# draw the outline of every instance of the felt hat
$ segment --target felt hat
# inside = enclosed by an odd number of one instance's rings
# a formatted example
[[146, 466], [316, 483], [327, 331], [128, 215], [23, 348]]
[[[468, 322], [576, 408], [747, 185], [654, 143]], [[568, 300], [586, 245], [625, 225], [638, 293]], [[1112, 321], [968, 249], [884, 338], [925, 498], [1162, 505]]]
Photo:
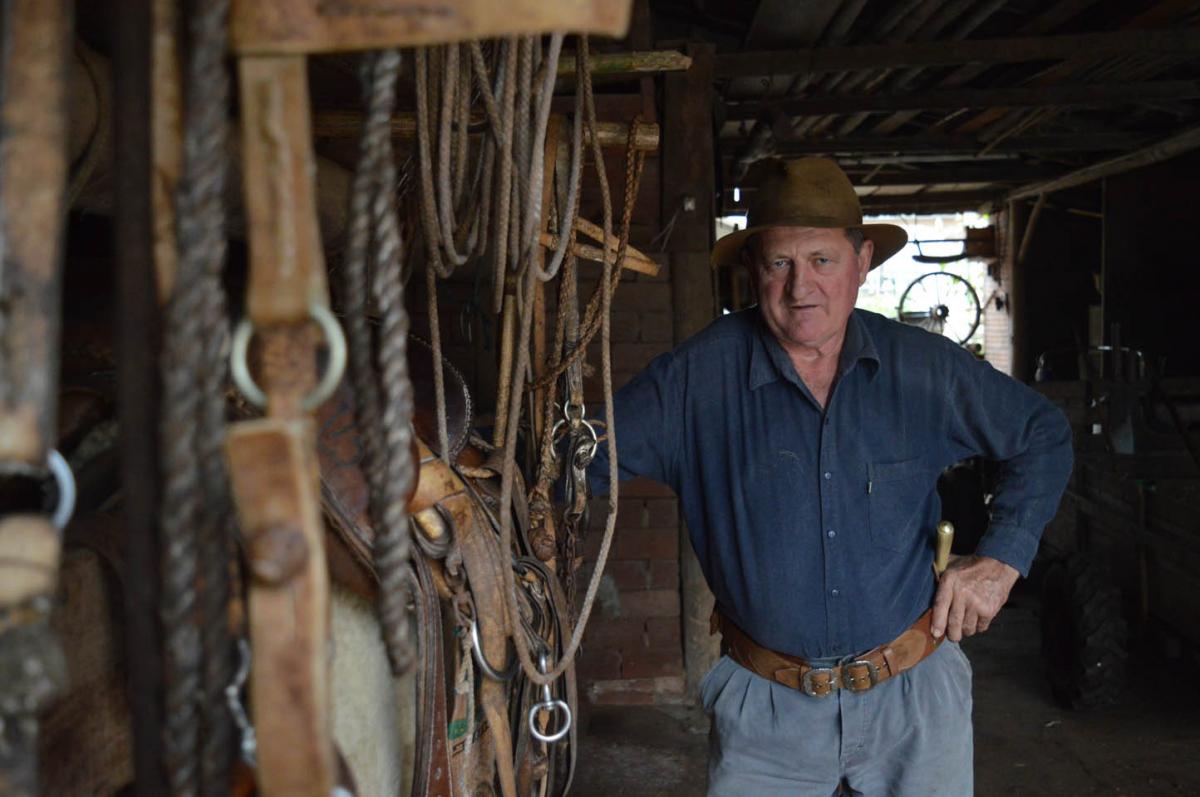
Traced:
[[859, 199], [848, 177], [834, 161], [826, 158], [810, 157], [788, 161], [777, 160], [768, 165], [769, 172], [752, 195], [745, 229], [728, 234], [715, 243], [711, 257], [713, 267], [739, 264], [741, 247], [752, 234], [775, 227], [862, 228], [866, 238], [875, 244], [870, 268], [875, 268], [903, 248], [909, 239], [904, 228], [890, 224], [863, 224]]

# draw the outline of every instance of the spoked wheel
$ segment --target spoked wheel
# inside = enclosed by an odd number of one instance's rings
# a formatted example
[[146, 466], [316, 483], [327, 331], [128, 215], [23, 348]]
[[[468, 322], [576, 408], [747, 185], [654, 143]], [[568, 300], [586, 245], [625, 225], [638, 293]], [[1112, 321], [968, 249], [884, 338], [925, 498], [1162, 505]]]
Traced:
[[950, 338], [961, 345], [967, 343], [978, 327], [981, 317], [981, 307], [977, 294], [969, 282], [962, 277], [948, 272], [938, 272], [926, 273], [913, 281], [905, 290], [901, 297], [897, 314], [901, 321]]

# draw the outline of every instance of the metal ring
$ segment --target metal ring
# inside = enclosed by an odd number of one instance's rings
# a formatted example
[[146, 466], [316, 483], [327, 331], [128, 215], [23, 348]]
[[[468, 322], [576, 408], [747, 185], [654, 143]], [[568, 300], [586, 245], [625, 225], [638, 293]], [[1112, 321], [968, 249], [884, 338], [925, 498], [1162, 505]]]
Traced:
[[47, 468], [54, 477], [58, 490], [58, 502], [51, 519], [52, 523], [57, 530], [63, 531], [71, 519], [75, 508], [77, 493], [75, 480], [70, 465], [57, 449], [50, 449], [47, 456]]
[[481, 649], [477, 619], [472, 617], [471, 626], [471, 634], [472, 650], [474, 657], [482, 672], [488, 677], [495, 681], [506, 682], [512, 679], [516, 674], [519, 668], [519, 659], [515, 658], [509, 665], [507, 671], [503, 673], [497, 671], [488, 663]]
[[[530, 709], [528, 716], [528, 724], [532, 736], [539, 741], [548, 744], [561, 740], [570, 731], [572, 720], [572, 713], [568, 704], [562, 700], [552, 698], [550, 684], [543, 684], [541, 688], [543, 700], [533, 705]], [[564, 717], [562, 727], [552, 734], [544, 734], [537, 725], [536, 719], [539, 712], [544, 710], [550, 712], [561, 711]], [[548, 652], [543, 646], [538, 655], [538, 665], [540, 672], [544, 675], [548, 670]]]
[[[347, 356], [346, 340], [341, 327], [332, 313], [325, 306], [314, 303], [309, 306], [309, 316], [321, 329], [328, 347], [329, 357], [326, 370], [320, 381], [302, 401], [302, 410], [313, 411], [327, 400], [335, 391], [345, 371]], [[234, 383], [247, 400], [261, 409], [266, 407], [268, 398], [254, 380], [248, 365], [249, 344], [254, 334], [253, 322], [245, 316], [235, 328], [231, 343], [231, 372]]]
[[[532, 736], [539, 741], [547, 744], [556, 742], [565, 737], [571, 728], [572, 718], [572, 713], [566, 702], [557, 699], [552, 701], [536, 703], [529, 711], [528, 724]], [[560, 729], [551, 734], [545, 734], [540, 730], [536, 721], [538, 714], [543, 710], [550, 712], [561, 711], [564, 718]]]

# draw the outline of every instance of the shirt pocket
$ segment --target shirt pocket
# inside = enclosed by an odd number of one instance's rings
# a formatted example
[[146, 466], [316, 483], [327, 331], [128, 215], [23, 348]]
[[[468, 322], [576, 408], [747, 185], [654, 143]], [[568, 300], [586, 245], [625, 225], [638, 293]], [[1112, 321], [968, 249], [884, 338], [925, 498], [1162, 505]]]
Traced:
[[903, 552], [911, 549], [915, 537], [919, 532], [920, 511], [924, 503], [926, 469], [919, 457], [897, 462], [868, 463], [868, 501], [869, 527], [872, 540], [881, 547], [894, 552]]

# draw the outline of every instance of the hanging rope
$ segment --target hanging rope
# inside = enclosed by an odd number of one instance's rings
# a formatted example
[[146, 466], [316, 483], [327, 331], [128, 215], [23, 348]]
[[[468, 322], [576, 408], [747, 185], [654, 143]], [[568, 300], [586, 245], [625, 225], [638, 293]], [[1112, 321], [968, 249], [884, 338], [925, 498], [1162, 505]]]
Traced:
[[223, 693], [233, 674], [232, 645], [228, 628], [229, 566], [232, 515], [224, 459], [226, 359], [228, 329], [221, 278], [225, 258], [224, 199], [227, 159], [229, 78], [224, 63], [227, 46], [228, 0], [211, 0], [197, 4], [190, 20], [191, 50], [186, 72], [185, 166], [177, 200], [179, 256], [175, 290], [166, 308], [162, 367], [164, 387], [163, 447], [164, 487], [161, 522], [164, 542], [162, 616], [166, 640], [167, 681], [164, 738], [167, 770], [172, 794], [226, 794], [232, 752], [231, 725]]
[[[379, 606], [383, 636], [394, 674], [405, 672], [415, 660], [415, 637], [408, 609], [414, 588], [406, 507], [416, 476], [412, 454], [412, 390], [407, 371], [407, 338], [409, 322], [404, 303], [402, 272], [402, 245], [392, 191], [397, 179], [390, 126], [401, 54], [391, 50], [364, 55], [361, 71], [367, 116], [352, 188], [346, 261], [343, 269], [347, 334], [350, 347], [350, 370], [356, 396], [356, 417], [365, 447], [365, 469], [370, 488], [371, 514], [375, 530], [374, 563], [380, 581]], [[381, 316], [378, 334], [378, 363], [372, 356], [375, 347], [368, 318], [367, 260], [371, 263], [371, 290]]]

